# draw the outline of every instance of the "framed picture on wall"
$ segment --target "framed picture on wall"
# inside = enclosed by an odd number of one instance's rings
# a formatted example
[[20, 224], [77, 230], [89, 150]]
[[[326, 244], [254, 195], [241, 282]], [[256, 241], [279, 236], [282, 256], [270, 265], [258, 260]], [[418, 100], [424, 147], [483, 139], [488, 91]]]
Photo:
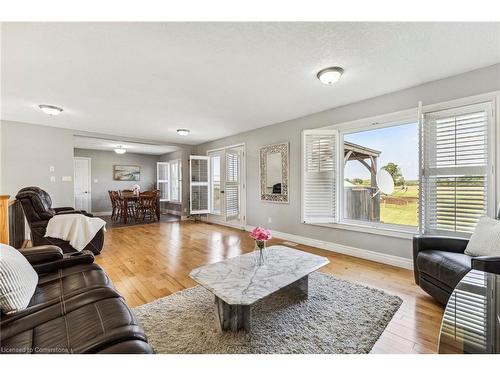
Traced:
[[140, 166], [128, 165], [114, 165], [113, 168], [113, 179], [119, 181], [140, 181]]

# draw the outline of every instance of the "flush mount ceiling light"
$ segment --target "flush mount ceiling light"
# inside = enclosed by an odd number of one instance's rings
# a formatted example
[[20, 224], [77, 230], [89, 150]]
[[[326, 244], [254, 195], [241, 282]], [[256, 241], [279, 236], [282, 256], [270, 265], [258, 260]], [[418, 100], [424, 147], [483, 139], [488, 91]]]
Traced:
[[344, 71], [344, 69], [340, 67], [331, 67], [320, 70], [317, 74], [317, 77], [323, 84], [330, 85], [338, 81], [342, 75]]
[[186, 136], [189, 135], [190, 131], [189, 129], [177, 129], [177, 133], [182, 136]]
[[56, 106], [50, 105], [42, 104], [38, 106], [45, 114], [53, 116], [60, 114], [63, 110], [62, 108]]
[[126, 149], [121, 145], [118, 145], [115, 149], [114, 147], [114, 152], [118, 154], [124, 154], [126, 153]]

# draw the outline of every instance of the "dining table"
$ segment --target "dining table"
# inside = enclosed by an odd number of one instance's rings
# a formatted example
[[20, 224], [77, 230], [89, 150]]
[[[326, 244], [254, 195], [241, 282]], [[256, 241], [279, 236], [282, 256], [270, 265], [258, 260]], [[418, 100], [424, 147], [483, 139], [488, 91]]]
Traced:
[[[137, 202], [142, 194], [135, 194], [132, 192], [124, 192], [122, 191], [120, 196], [123, 201], [123, 223], [127, 225], [128, 219], [128, 212], [129, 202]], [[158, 198], [155, 211], [158, 221], [160, 221], [160, 211], [159, 198]]]

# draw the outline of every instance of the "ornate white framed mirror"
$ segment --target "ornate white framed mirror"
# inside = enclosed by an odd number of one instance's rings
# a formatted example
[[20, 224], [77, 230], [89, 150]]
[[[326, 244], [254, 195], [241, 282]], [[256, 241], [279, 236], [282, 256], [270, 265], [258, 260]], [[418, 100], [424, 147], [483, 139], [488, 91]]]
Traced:
[[260, 193], [261, 201], [279, 203], [289, 203], [289, 144], [287, 141], [286, 143], [282, 143], [264, 146], [260, 150]]

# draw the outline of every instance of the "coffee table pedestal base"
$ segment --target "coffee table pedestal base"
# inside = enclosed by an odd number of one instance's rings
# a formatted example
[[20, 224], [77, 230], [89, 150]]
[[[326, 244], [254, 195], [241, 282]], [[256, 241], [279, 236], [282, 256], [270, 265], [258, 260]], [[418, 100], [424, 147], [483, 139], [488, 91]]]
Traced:
[[216, 322], [219, 332], [227, 331], [231, 331], [235, 332], [239, 330], [243, 330], [250, 331], [250, 305], [232, 305], [228, 304], [215, 295], [215, 308]]
[[[251, 316], [250, 309], [250, 305], [232, 305], [227, 303], [215, 295], [215, 308], [216, 322], [219, 332], [227, 331], [231, 331], [235, 332], [241, 330], [250, 331], [250, 322]], [[284, 288], [289, 293], [297, 295], [298, 297], [306, 299], [308, 296], [308, 274], [302, 278]]]

